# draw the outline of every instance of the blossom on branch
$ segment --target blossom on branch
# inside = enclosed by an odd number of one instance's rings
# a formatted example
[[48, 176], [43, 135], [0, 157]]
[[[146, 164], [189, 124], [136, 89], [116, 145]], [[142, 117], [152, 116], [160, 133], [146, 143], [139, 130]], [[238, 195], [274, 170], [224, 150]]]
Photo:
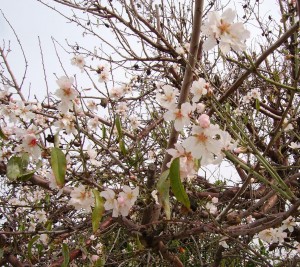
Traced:
[[203, 47], [204, 50], [209, 50], [218, 44], [219, 44], [221, 51], [225, 54], [229, 52], [231, 48], [237, 51], [242, 51], [246, 49], [245, 40], [250, 37], [250, 32], [243, 27], [245, 26], [241, 23], [232, 23], [236, 15], [236, 12], [229, 8], [220, 16], [218, 12], [213, 11], [208, 14], [208, 18], [207, 22], [203, 25], [202, 29], [203, 33], [208, 37], [204, 42]]

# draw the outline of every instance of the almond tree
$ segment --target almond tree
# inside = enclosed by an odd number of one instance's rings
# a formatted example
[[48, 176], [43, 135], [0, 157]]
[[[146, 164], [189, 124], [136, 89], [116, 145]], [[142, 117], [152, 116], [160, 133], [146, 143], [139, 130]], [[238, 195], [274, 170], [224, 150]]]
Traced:
[[[46, 95], [43, 100], [29, 99], [24, 80], [31, 77], [16, 77], [10, 65], [10, 44], [6, 39], [0, 48], [1, 64], [0, 102], [1, 186], [1, 198], [0, 263], [5, 266], [264, 266], [296, 266], [300, 262], [299, 193], [299, 150], [300, 146], [299, 89], [299, 25], [300, 1], [279, 1], [274, 4], [274, 15], [266, 16], [261, 12], [269, 3], [251, 1], [225, 6], [222, 1], [143, 1], [123, 0], [99, 1], [54, 0], [50, 1], [36, 0], [53, 11], [60, 13], [66, 20], [79, 26], [87, 40], [96, 41], [93, 51], [78, 43], [61, 44], [70, 56], [70, 62], [62, 62], [61, 77], [44, 77], [57, 80], [57, 88], [45, 88]], [[62, 66], [69, 64], [78, 67], [79, 73], [67, 73]], [[63, 14], [60, 10], [61, 5], [68, 6], [74, 13]]]

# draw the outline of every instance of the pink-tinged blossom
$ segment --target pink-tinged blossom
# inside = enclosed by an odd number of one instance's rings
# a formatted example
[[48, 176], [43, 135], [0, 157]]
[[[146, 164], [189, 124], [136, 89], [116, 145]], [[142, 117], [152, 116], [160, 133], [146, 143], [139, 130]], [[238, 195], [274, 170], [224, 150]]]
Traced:
[[81, 55], [78, 55], [74, 56], [71, 60], [71, 64], [78, 67], [81, 71], [82, 72], [84, 71], [85, 61], [84, 57]]
[[64, 114], [62, 118], [54, 123], [54, 126], [58, 128], [57, 131], [61, 130], [65, 130], [67, 134], [72, 134], [76, 135], [77, 134], [77, 130], [75, 126], [75, 117], [73, 115], [69, 114]]
[[105, 210], [109, 210], [114, 209], [115, 192], [111, 189], [107, 188], [106, 190], [101, 192], [100, 195], [100, 196], [104, 197], [106, 201], [105, 200], [104, 206]]
[[104, 82], [108, 82], [109, 78], [109, 67], [106, 65], [98, 65], [96, 72], [100, 75], [98, 77], [100, 78], [97, 80], [101, 83]]
[[220, 128], [216, 125], [211, 125], [207, 128], [203, 128], [199, 126], [193, 126], [192, 131], [192, 136], [191, 136], [184, 140], [182, 144], [186, 151], [191, 152], [192, 156], [197, 159], [201, 159], [201, 165], [204, 166], [213, 163], [216, 154], [218, 156], [221, 152], [222, 144], [219, 140], [215, 139], [216, 135], [220, 133]]
[[163, 107], [167, 109], [172, 108], [176, 105], [176, 95], [177, 97], [179, 93], [178, 89], [171, 87], [173, 86], [168, 85], [164, 85], [163, 87], [162, 85], [163, 93], [157, 93], [156, 95], [156, 99], [159, 104]]
[[90, 129], [96, 131], [98, 128], [100, 124], [100, 122], [98, 118], [96, 117], [89, 119], [87, 125], [88, 125], [88, 129]]
[[168, 169], [174, 159], [179, 157], [180, 159], [180, 177], [182, 180], [188, 177], [194, 176], [196, 172], [195, 169], [195, 163], [194, 159], [191, 154], [191, 153], [186, 151], [182, 145], [177, 143], [176, 145], [175, 143], [175, 148], [168, 149], [167, 151], [172, 157], [171, 161], [167, 164]]
[[139, 187], [135, 187], [133, 190], [128, 186], [124, 185], [126, 186], [123, 186], [123, 192], [120, 192], [119, 195], [120, 196], [124, 198], [128, 206], [132, 207], [137, 199], [137, 198], [139, 194]]
[[129, 186], [124, 186], [122, 191], [119, 193], [117, 199], [113, 190], [109, 189], [106, 190], [101, 192], [100, 195], [106, 199], [106, 201], [104, 205], [105, 210], [111, 210], [112, 208], [112, 217], [118, 217], [119, 215], [126, 216], [128, 215], [130, 210], [134, 204], [136, 200], [139, 193], [139, 187], [136, 187], [136, 188], [132, 190]]
[[78, 95], [77, 91], [71, 87], [74, 81], [73, 77], [69, 78], [65, 76], [61, 76], [57, 81], [57, 83], [59, 87], [60, 88], [56, 90], [55, 95], [60, 98], [62, 102], [68, 102], [74, 100]]
[[176, 53], [180, 55], [184, 55], [185, 53], [185, 52], [184, 48], [180, 45], [178, 45], [175, 49]]
[[202, 114], [205, 110], [206, 107], [205, 104], [201, 103], [197, 103], [196, 106], [196, 110], [198, 114]]
[[208, 128], [210, 125], [210, 117], [206, 114], [201, 114], [198, 119], [199, 126], [203, 128]]
[[132, 129], [134, 130], [138, 129], [138, 128], [140, 124], [140, 122], [138, 118], [134, 116], [130, 116], [132, 117], [129, 117], [130, 124]]
[[127, 111], [128, 111], [128, 108], [127, 103], [123, 102], [121, 102], [117, 105], [116, 112], [117, 113], [122, 116], [125, 116]]
[[190, 92], [194, 95], [192, 99], [192, 100], [194, 103], [199, 101], [202, 96], [207, 94], [210, 87], [209, 83], [206, 82], [203, 78], [199, 78], [198, 80], [193, 82], [191, 88]]
[[218, 12], [213, 11], [208, 13], [208, 20], [204, 24], [202, 28], [203, 32], [207, 37], [203, 45], [203, 50], [210, 50], [219, 43], [219, 46], [222, 52], [226, 54], [230, 51], [230, 48], [237, 51], [242, 51], [246, 49], [245, 40], [250, 37], [250, 32], [243, 27], [245, 26], [241, 23], [232, 23], [236, 15], [235, 11], [229, 8], [220, 16]]
[[101, 161], [100, 161], [96, 159], [97, 155], [97, 151], [94, 149], [93, 149], [91, 145], [88, 145], [87, 150], [87, 154], [88, 154], [90, 159], [89, 160], [92, 165], [97, 166], [98, 166], [98, 167], [102, 165]]
[[88, 100], [87, 103], [87, 105], [86, 105], [89, 110], [92, 111], [97, 111], [98, 109], [96, 102], [93, 100]]
[[35, 134], [31, 133], [27, 133], [29, 134], [25, 134], [22, 139], [22, 143], [20, 147], [21, 151], [27, 152], [33, 159], [38, 159], [41, 155], [41, 149], [38, 144], [39, 143], [38, 139]]
[[15, 106], [15, 108], [14, 113], [23, 120], [26, 121], [33, 119], [35, 116], [36, 115], [32, 112], [30, 111], [32, 110], [31, 105], [25, 105], [23, 101], [16, 101]]
[[190, 124], [190, 114], [193, 110], [193, 106], [189, 103], [187, 102], [182, 104], [180, 109], [174, 107], [174, 108], [167, 111], [164, 115], [164, 119], [167, 121], [173, 121], [174, 119], [174, 126], [176, 130], [176, 131], [180, 131], [186, 126]]
[[125, 93], [124, 88], [125, 87], [113, 87], [109, 92], [109, 94], [110, 98], [114, 99], [118, 99], [124, 96]]
[[75, 207], [76, 211], [77, 210], [83, 209], [86, 213], [91, 212], [91, 208], [94, 204], [94, 199], [91, 191], [86, 189], [84, 185], [80, 185], [79, 187], [75, 187], [72, 191], [70, 195], [71, 199], [70, 198], [69, 204]]

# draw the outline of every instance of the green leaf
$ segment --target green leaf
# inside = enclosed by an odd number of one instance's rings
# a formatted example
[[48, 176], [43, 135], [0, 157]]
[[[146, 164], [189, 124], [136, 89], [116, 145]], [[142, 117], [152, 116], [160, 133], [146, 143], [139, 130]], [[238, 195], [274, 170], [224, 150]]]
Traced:
[[66, 158], [63, 152], [58, 148], [54, 147], [51, 151], [51, 165], [56, 181], [57, 185], [61, 188], [64, 186], [65, 182], [65, 177], [67, 165]]
[[62, 246], [62, 252], [64, 259], [63, 263], [62, 263], [61, 267], [67, 267], [69, 264], [70, 256], [69, 249], [67, 244], [63, 243]]
[[7, 172], [6, 174], [9, 180], [14, 181], [20, 176], [21, 172], [21, 167], [20, 169], [21, 163], [21, 158], [16, 156], [14, 156], [10, 158], [7, 165]]
[[1, 128], [0, 126], [0, 137], [4, 140], [8, 140], [8, 138], [4, 133]]
[[92, 226], [94, 234], [97, 230], [98, 230], [102, 217], [104, 210], [104, 202], [98, 190], [94, 189], [93, 192], [95, 200], [95, 206], [92, 213]]
[[175, 158], [172, 162], [170, 168], [170, 182], [172, 191], [174, 194], [177, 200], [180, 202], [189, 209], [190, 209], [190, 202], [187, 193], [186, 193], [180, 178], [180, 160], [179, 158]]
[[31, 260], [32, 257], [32, 248], [34, 244], [39, 238], [39, 236], [36, 236], [34, 237], [29, 241], [28, 246], [28, 255]]
[[125, 154], [126, 156], [127, 152], [125, 145], [124, 140], [120, 140], [119, 144], [120, 148], [121, 151], [124, 156]]
[[121, 139], [123, 135], [122, 132], [121, 121], [119, 116], [117, 114], [115, 122], [119, 138], [120, 139]]
[[168, 169], [162, 173], [158, 181], [157, 185], [157, 189], [159, 193], [159, 200], [161, 203], [164, 209], [166, 216], [167, 219], [169, 220], [171, 217], [170, 205], [169, 198], [169, 191], [170, 185], [169, 174], [170, 170]]
[[260, 104], [259, 99], [256, 99], [255, 102], [255, 106], [257, 111], [261, 110], [260, 109]]

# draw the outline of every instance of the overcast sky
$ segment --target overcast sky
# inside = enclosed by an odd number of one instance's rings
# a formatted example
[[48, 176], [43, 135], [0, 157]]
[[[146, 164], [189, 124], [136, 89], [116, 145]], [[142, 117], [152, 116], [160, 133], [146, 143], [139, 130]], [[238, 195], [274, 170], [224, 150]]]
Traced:
[[[0, 8], [16, 32], [21, 42], [29, 64], [29, 68], [24, 90], [28, 90], [31, 83], [31, 95], [36, 94], [42, 98], [45, 94], [45, 86], [38, 39], [38, 35], [41, 40], [45, 63], [48, 78], [49, 88], [53, 91], [57, 88], [56, 79], [53, 73], [60, 77], [64, 74], [57, 59], [51, 37], [53, 37], [65, 46], [67, 38], [69, 42], [82, 41], [81, 31], [74, 25], [66, 22], [67, 20], [55, 12], [34, 0], [0, 0]], [[3, 47], [3, 39], [7, 43], [10, 39], [12, 52], [8, 55], [8, 60], [19, 82], [20, 82], [24, 71], [24, 61], [22, 58], [20, 49], [12, 30], [0, 13], [0, 25], [1, 47]], [[70, 65], [70, 56], [59, 49], [60, 55], [66, 69], [76, 73], [79, 70], [75, 67]], [[60, 10], [71, 12], [62, 6], [59, 6]]]

